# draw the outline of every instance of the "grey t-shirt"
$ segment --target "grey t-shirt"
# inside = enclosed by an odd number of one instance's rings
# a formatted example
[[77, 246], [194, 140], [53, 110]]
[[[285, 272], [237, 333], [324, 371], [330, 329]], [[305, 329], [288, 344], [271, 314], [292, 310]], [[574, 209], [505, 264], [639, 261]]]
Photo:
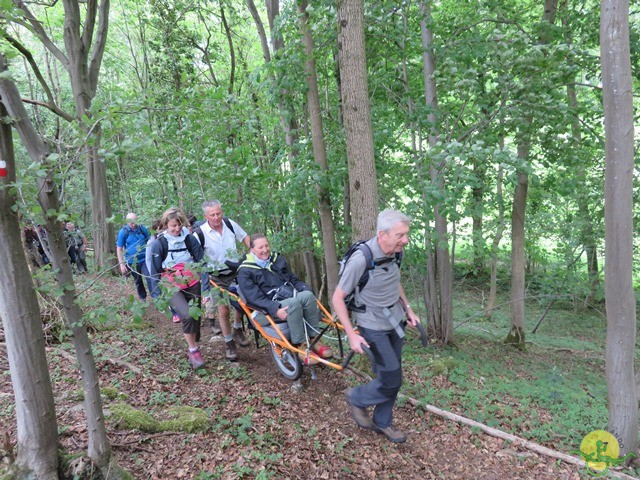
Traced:
[[[396, 327], [385, 313], [385, 308], [389, 308], [396, 324], [405, 316], [399, 300], [400, 276], [400, 270], [395, 260], [379, 266], [370, 271], [369, 281], [357, 296], [358, 304], [366, 306], [366, 312], [352, 312], [353, 320], [360, 326], [374, 330], [389, 330]], [[366, 269], [366, 259], [363, 253], [358, 250], [352, 254], [345, 267], [338, 286], [343, 291], [348, 295], [355, 289], [362, 274]], [[375, 237], [365, 243], [371, 248], [374, 260], [388, 257], [381, 250]]]

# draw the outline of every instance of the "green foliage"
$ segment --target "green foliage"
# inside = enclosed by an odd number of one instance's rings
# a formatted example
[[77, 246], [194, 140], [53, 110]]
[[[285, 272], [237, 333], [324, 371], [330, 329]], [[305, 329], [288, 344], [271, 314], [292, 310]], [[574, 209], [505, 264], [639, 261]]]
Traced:
[[[446, 348], [428, 356], [411, 341], [405, 346], [407, 363], [419, 378], [405, 386], [407, 393], [420, 401], [450, 410], [453, 404], [462, 415], [537, 442], [558, 444], [568, 451], [575, 448], [586, 434], [607, 425], [607, 389], [604, 377], [604, 361], [602, 353], [604, 348], [605, 322], [597, 312], [574, 312], [568, 308], [570, 304], [559, 302], [552, 308], [537, 334], [527, 333], [527, 352], [520, 352], [500, 343], [509, 329], [508, 318], [497, 316], [490, 320], [480, 316], [459, 318], [456, 332], [457, 348]], [[466, 290], [467, 297], [459, 298], [455, 311], [462, 315], [464, 305], [477, 305], [477, 301], [470, 295], [474, 290]], [[530, 301], [526, 307], [531, 317], [539, 316], [544, 307]]]

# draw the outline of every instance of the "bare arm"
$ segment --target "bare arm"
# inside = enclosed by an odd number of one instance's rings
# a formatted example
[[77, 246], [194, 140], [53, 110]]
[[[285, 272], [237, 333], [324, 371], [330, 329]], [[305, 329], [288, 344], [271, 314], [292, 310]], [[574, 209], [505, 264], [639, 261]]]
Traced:
[[332, 297], [332, 304], [334, 311], [345, 330], [352, 350], [358, 353], [363, 353], [362, 345], [369, 346], [363, 337], [357, 333], [350, 322], [349, 313], [344, 300], [346, 294], [341, 288], [337, 287]]
[[122, 247], [118, 247], [116, 248], [118, 261], [120, 266], [120, 270], [123, 275], [126, 274], [127, 270], [127, 266], [125, 261], [124, 260], [124, 248]]

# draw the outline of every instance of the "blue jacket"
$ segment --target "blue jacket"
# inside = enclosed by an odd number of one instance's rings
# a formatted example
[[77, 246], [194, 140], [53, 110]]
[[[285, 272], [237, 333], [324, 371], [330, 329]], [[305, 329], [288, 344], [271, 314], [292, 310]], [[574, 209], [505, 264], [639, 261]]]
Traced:
[[150, 235], [146, 227], [142, 225], [137, 225], [137, 227], [134, 231], [129, 225], [126, 225], [119, 231], [116, 243], [117, 247], [125, 249], [125, 261], [130, 265], [145, 262], [145, 251]]

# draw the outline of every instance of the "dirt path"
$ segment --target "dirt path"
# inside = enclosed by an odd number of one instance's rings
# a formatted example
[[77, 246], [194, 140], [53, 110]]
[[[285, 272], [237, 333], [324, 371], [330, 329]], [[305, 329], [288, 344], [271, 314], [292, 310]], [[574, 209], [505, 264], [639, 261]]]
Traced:
[[[140, 479], [165, 479], [198, 478], [203, 480], [244, 478], [305, 479], [576, 479], [583, 477], [578, 469], [508, 445], [501, 441], [422, 412], [407, 404], [396, 408], [394, 423], [409, 434], [409, 440], [403, 445], [392, 445], [380, 435], [358, 429], [348, 415], [342, 392], [349, 386], [361, 382], [353, 374], [337, 372], [327, 368], [317, 368], [318, 378], [313, 381], [305, 371], [302, 392], [293, 392], [290, 383], [276, 371], [267, 348], [256, 349], [254, 345], [239, 350], [239, 361], [233, 365], [225, 360], [222, 342], [207, 342], [209, 330], [204, 328], [201, 348], [207, 367], [195, 373], [187, 364], [185, 345], [178, 327], [154, 308], [150, 308], [145, 319], [151, 326], [98, 333], [92, 338], [102, 386], [116, 387], [127, 403], [161, 417], [171, 405], [188, 405], [205, 409], [213, 425], [207, 432], [194, 434], [168, 432], [151, 434], [119, 429], [110, 421], [108, 430], [118, 462]], [[80, 399], [69, 392], [80, 388], [79, 376], [70, 355], [56, 353], [59, 347], [49, 347], [62, 443], [69, 452], [82, 451], [86, 444], [86, 431]], [[11, 414], [0, 416], [0, 431], [7, 429], [15, 442], [15, 421]], [[0, 399], [1, 412], [5, 412], [13, 396], [5, 393]], [[10, 392], [9, 375], [2, 375], [2, 392]], [[121, 283], [114, 282], [113, 295], [124, 294]], [[107, 412], [112, 401], [107, 400], [105, 406]]]

